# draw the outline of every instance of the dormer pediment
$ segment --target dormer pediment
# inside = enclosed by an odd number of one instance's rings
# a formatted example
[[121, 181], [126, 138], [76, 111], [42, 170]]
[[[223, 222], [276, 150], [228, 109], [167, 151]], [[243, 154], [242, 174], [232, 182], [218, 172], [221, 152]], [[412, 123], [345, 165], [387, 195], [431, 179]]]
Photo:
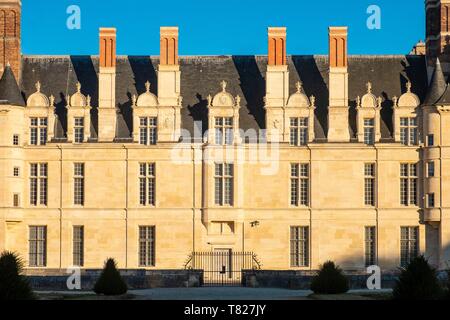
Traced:
[[307, 108], [311, 106], [311, 103], [309, 99], [304, 92], [302, 86], [301, 82], [297, 82], [296, 85], [297, 91], [289, 97], [289, 99], [287, 105], [289, 107], [298, 107], [303, 108], [301, 107]]
[[420, 100], [418, 96], [411, 91], [411, 83], [409, 82], [406, 84], [407, 92], [401, 95], [396, 104], [396, 106], [401, 107], [406, 107], [415, 108], [419, 106], [420, 104]]
[[357, 101], [357, 107], [360, 108], [376, 108], [380, 107], [380, 99], [375, 96], [372, 92], [372, 86], [371, 82], [368, 82], [366, 86], [367, 86], [367, 93], [360, 99], [358, 96]]
[[70, 97], [70, 99], [67, 99], [70, 101], [69, 106], [72, 107], [90, 107], [90, 100], [91, 100], [90, 96], [86, 96], [81, 93], [81, 84], [78, 82], [76, 86], [77, 88], [77, 92]]
[[157, 96], [150, 92], [150, 88], [151, 84], [147, 81], [145, 84], [146, 90], [146, 92], [140, 95], [139, 96], [135, 102], [135, 106], [140, 107], [156, 107], [159, 105]]
[[209, 94], [208, 99], [208, 107], [232, 107], [232, 108], [241, 106], [240, 105], [240, 97], [238, 96], [235, 98], [229, 93], [226, 91], [227, 83], [226, 81], [221, 81], [222, 91], [216, 94], [213, 99]]
[[42, 93], [41, 92], [41, 85], [39, 81], [38, 81], [35, 86], [36, 86], [36, 92], [29, 96], [27, 100], [27, 106], [30, 107], [49, 107], [50, 105], [50, 101], [48, 97]]

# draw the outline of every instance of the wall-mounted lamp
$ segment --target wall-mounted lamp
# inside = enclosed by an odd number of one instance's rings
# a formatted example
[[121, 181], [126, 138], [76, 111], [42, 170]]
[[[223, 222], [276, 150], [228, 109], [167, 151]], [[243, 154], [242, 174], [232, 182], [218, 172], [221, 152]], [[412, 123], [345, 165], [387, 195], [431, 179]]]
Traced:
[[259, 226], [260, 222], [258, 221], [253, 221], [251, 222], [250, 223], [251, 227], [255, 227]]

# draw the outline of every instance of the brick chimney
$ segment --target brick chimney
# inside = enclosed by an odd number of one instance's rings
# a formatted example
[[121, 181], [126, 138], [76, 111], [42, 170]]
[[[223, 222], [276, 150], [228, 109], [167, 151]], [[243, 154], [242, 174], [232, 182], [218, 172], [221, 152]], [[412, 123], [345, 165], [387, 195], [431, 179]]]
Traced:
[[274, 66], [276, 65], [280, 66], [281, 65], [286, 65], [286, 27], [269, 27], [268, 32], [268, 65]]
[[284, 138], [283, 131], [284, 117], [281, 111], [287, 104], [289, 96], [289, 74], [286, 55], [286, 27], [268, 27], [268, 60], [266, 78], [266, 94], [265, 98], [266, 120], [266, 133], [267, 141], [272, 142], [282, 142]]
[[9, 62], [17, 80], [19, 83], [21, 58], [21, 0], [0, 0], [0, 74], [2, 74], [6, 65]]
[[180, 79], [181, 75], [178, 54], [178, 27], [160, 27], [160, 62], [157, 74], [158, 78], [157, 82], [159, 107], [158, 110], [158, 123], [162, 124], [158, 127], [158, 141], [169, 142], [173, 142], [178, 141], [180, 135], [181, 123], [181, 110]]
[[446, 75], [450, 74], [450, 0], [426, 0], [426, 53], [430, 76], [435, 65], [437, 57], [439, 58], [444, 72]]
[[100, 54], [99, 77], [99, 94], [98, 117], [98, 140], [101, 142], [110, 142], [114, 140], [116, 132], [116, 105], [115, 101], [116, 79], [116, 28], [100, 28], [99, 40]]
[[160, 65], [178, 65], [178, 27], [160, 27]]
[[347, 27], [329, 27], [329, 99], [328, 122], [328, 141], [333, 142], [348, 142], [350, 139], [348, 116], [349, 118], [348, 93], [348, 71], [347, 42]]

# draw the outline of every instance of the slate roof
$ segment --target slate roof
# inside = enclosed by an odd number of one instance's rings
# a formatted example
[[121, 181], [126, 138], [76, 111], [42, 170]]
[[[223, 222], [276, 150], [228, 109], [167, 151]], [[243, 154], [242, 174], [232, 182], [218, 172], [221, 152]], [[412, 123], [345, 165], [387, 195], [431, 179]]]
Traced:
[[25, 103], [11, 67], [7, 65], [4, 70], [2, 77], [0, 80], [0, 103], [13, 105], [20, 106], [25, 106]]
[[[265, 129], [265, 112], [263, 106], [263, 98], [265, 94], [265, 76], [267, 61], [267, 56], [188, 56], [180, 57], [181, 75], [181, 93], [183, 97], [182, 116], [182, 127], [192, 133], [194, 129], [194, 121], [201, 121], [203, 130], [207, 130], [207, 96], [220, 92], [220, 83], [223, 79], [228, 82], [227, 91], [234, 96], [241, 95], [240, 126], [243, 130], [252, 129]], [[406, 84], [408, 80], [412, 82], [412, 90], [423, 102], [427, 92], [427, 75], [425, 58], [421, 56], [406, 56], [349, 56], [350, 133], [354, 138], [356, 130], [356, 97], [366, 94], [366, 82], [371, 81], [374, 95], [383, 97], [381, 131], [383, 140], [390, 140], [392, 136], [392, 97], [399, 96], [406, 91]], [[53, 94], [56, 98], [55, 103], [59, 121], [56, 128], [57, 139], [64, 139], [66, 128], [65, 97], [77, 91], [75, 86], [78, 80], [82, 85], [81, 93], [92, 96], [92, 128], [94, 141], [96, 136], [98, 122], [96, 112], [98, 97], [98, 56], [24, 56], [22, 63], [22, 81], [20, 85], [23, 96], [27, 97], [35, 92], [35, 83], [39, 80], [42, 86], [41, 91], [48, 95]], [[125, 141], [131, 137], [132, 127], [131, 95], [145, 92], [145, 81], [151, 81], [151, 91], [156, 95], [157, 85], [156, 69], [159, 62], [159, 57], [121, 56], [117, 59], [116, 99], [118, 111], [117, 141]], [[317, 141], [326, 140], [328, 97], [328, 56], [288, 56], [290, 76], [290, 93], [296, 92], [295, 83], [301, 79], [306, 94], [316, 96], [315, 133]]]

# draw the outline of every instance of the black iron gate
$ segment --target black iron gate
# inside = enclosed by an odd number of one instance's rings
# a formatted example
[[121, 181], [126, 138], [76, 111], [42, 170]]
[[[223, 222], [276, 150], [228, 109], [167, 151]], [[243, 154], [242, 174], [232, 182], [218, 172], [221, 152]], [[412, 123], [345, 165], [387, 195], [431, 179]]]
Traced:
[[229, 249], [216, 249], [215, 251], [207, 252], [193, 252], [186, 263], [186, 268], [198, 270], [203, 270], [203, 286], [238, 286], [242, 285], [242, 270], [249, 270], [260, 269], [260, 264], [255, 254], [251, 252], [234, 252]]

